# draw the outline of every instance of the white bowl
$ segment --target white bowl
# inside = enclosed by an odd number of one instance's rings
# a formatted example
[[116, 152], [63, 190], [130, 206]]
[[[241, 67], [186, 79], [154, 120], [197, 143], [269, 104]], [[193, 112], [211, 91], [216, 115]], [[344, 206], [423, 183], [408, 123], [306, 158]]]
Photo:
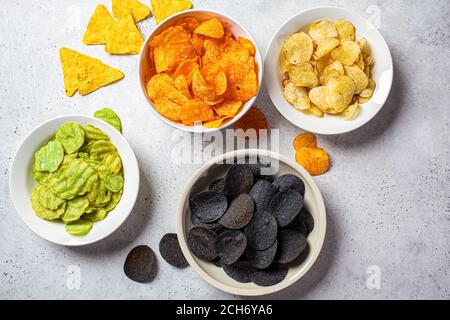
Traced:
[[[247, 29], [234, 19], [227, 15], [217, 11], [201, 9], [193, 9], [181, 12], [167, 18], [163, 21], [154, 29], [145, 42], [141, 50], [138, 66], [138, 73], [139, 85], [144, 96], [154, 114], [162, 121], [178, 129], [190, 132], [213, 132], [230, 126], [241, 118], [250, 108], [253, 104], [261, 88], [263, 75], [262, 58], [256, 42]], [[246, 102], [239, 113], [225, 125], [219, 128], [206, 128], [202, 126], [186, 126], [180, 123], [172, 121], [161, 115], [155, 108], [147, 93], [145, 78], [145, 73], [148, 68], [149, 62], [149, 47], [148, 45], [152, 38], [175, 24], [181, 18], [190, 16], [194, 17], [201, 21], [214, 18], [226, 23], [228, 30], [232, 32], [233, 36], [237, 39], [238, 36], [244, 37], [251, 40], [257, 50], [254, 57], [257, 68], [258, 84], [258, 90], [255, 96]]]
[[[328, 135], [345, 133], [356, 129], [368, 122], [380, 111], [388, 97], [393, 82], [393, 64], [390, 51], [384, 39], [376, 27], [359, 15], [345, 9], [336, 7], [317, 7], [299, 12], [287, 20], [277, 31], [271, 40], [265, 58], [265, 82], [270, 98], [281, 114], [288, 120], [298, 127], [311, 132]], [[361, 111], [357, 118], [352, 121], [345, 121], [341, 116], [325, 115], [321, 118], [305, 114], [297, 110], [284, 99], [282, 85], [283, 76], [279, 67], [279, 55], [284, 39], [315, 21], [326, 17], [331, 20], [346, 19], [356, 27], [356, 36], [358, 40], [363, 37], [367, 39], [375, 63], [372, 70], [372, 77], [377, 84], [372, 98], [366, 103], [361, 105]]]
[[[325, 207], [321, 193], [311, 176], [301, 166], [285, 157], [270, 151], [259, 149], [233, 151], [217, 157], [209, 161], [194, 173], [181, 196], [177, 214], [177, 232], [180, 245], [184, 255], [192, 268], [206, 281], [213, 286], [227, 293], [244, 296], [257, 296], [269, 294], [279, 291], [291, 285], [301, 278], [312, 267], [322, 248], [326, 232], [326, 214]], [[305, 193], [304, 204], [315, 220], [315, 227], [308, 237], [309, 250], [301, 264], [291, 267], [285, 279], [278, 284], [268, 287], [262, 287], [252, 283], [240, 283], [231, 278], [220, 268], [209, 262], [204, 261], [194, 256], [187, 245], [187, 233], [192, 228], [191, 217], [191, 212], [189, 208], [189, 198], [197, 193], [208, 189], [208, 185], [216, 179], [225, 175], [230, 164], [236, 159], [243, 159], [247, 157], [252, 158], [259, 157], [279, 162], [279, 170], [274, 176], [278, 176], [289, 173], [299, 176], [305, 182]]]
[[[81, 246], [93, 243], [103, 239], [112, 233], [123, 223], [130, 213], [136, 201], [139, 189], [139, 170], [135, 154], [122, 134], [104, 121], [92, 117], [81, 115], [64, 115], [49, 120], [38, 126], [25, 137], [14, 156], [10, 172], [9, 182], [11, 197], [17, 212], [28, 227], [34, 232], [43, 238], [53, 243], [68, 246]], [[73, 236], [67, 233], [63, 224], [44, 220], [38, 217], [33, 210], [30, 203], [30, 194], [37, 184], [33, 177], [32, 167], [35, 152], [53, 136], [58, 126], [69, 121], [75, 121], [82, 125], [91, 124], [103, 130], [110, 138], [111, 142], [115, 145], [122, 160], [124, 172], [124, 184], [123, 195], [117, 207], [109, 213], [106, 219], [99, 222], [95, 222], [93, 227], [87, 235], [80, 237]]]

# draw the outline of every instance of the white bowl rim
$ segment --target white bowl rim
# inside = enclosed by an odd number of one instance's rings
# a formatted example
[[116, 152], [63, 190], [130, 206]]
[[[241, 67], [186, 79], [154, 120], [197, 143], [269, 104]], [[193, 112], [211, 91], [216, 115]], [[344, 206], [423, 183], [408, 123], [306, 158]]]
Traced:
[[[15, 195], [13, 194], [12, 187], [13, 172], [15, 172], [16, 156], [23, 147], [25, 143], [37, 130], [51, 122], [61, 119], [73, 117], [78, 117], [85, 118], [91, 121], [102, 121], [102, 120], [83, 114], [64, 114], [49, 119], [34, 127], [21, 141], [13, 156], [10, 167], [9, 176], [9, 187], [11, 200], [13, 203], [16, 213], [21, 219], [26, 226], [38, 236], [51, 243], [68, 247], [79, 247], [89, 245], [101, 241], [113, 233], [122, 225], [132, 212], [139, 193], [140, 179], [138, 162], [134, 152], [127, 140], [122, 133], [118, 132], [119, 139], [123, 140], [125, 146], [129, 149], [131, 158], [136, 165], [137, 171], [137, 185], [136, 192], [130, 196], [131, 202], [133, 204], [117, 226], [98, 238], [85, 242], [67, 243], [59, 242], [44, 236], [30, 226], [21, 214], [19, 214]], [[117, 130], [108, 123], [103, 121], [105, 125], [110, 127], [115, 130]]]
[[[246, 27], [245, 27], [233, 17], [225, 13], [215, 10], [198, 8], [182, 11], [168, 17], [159, 23], [151, 32], [145, 41], [141, 48], [137, 65], [137, 75], [138, 83], [144, 102], [149, 106], [151, 110], [160, 120], [176, 129], [193, 133], [210, 133], [225, 129], [239, 120], [254, 104], [258, 96], [263, 85], [264, 67], [264, 60], [259, 49], [258, 45], [253, 36]], [[143, 58], [143, 54], [150, 40], [161, 28], [165, 23], [181, 16], [188, 16], [188, 15], [196, 12], [201, 13], [209, 13], [215, 15], [222, 16], [228, 19], [238, 26], [247, 34], [249, 41], [250, 39], [256, 48], [255, 57], [259, 57], [260, 64], [258, 67], [258, 89], [254, 97], [247, 101], [244, 106], [247, 107], [247, 111], [243, 112], [245, 108], [242, 109], [239, 113], [223, 126], [219, 128], [208, 128], [201, 126], [187, 126], [173, 122], [163, 116], [157, 112], [152, 104], [148, 100], [142, 86], [141, 71], [141, 65]]]
[[[215, 157], [204, 164], [198, 169], [195, 172], [188, 181], [184, 190], [179, 199], [179, 204], [177, 210], [177, 235], [183, 254], [194, 271], [209, 284], [222, 291], [228, 293], [241, 296], [259, 296], [271, 294], [282, 290], [292, 285], [302, 278], [310, 269], [316, 261], [322, 249], [326, 234], [327, 225], [326, 224], [326, 210], [323, 198], [320, 190], [310, 174], [302, 167], [286, 157], [278, 153], [269, 150], [261, 149], [239, 149]], [[188, 247], [184, 237], [184, 232], [183, 219], [185, 202], [193, 185], [206, 170], [215, 164], [229, 158], [236, 157], [240, 158], [246, 156], [264, 156], [280, 160], [295, 170], [298, 171], [311, 187], [318, 204], [318, 214], [321, 221], [321, 227], [319, 231], [318, 240], [316, 248], [308, 260], [309, 264], [290, 281], [283, 281], [273, 286], [253, 288], [238, 288], [224, 284], [217, 280], [199, 267]]]
[[[302, 10], [294, 14], [287, 19], [277, 28], [270, 40], [265, 52], [264, 61], [264, 68], [266, 68], [266, 59], [277, 36], [286, 25], [298, 16], [312, 11], [328, 9], [344, 11], [358, 17], [377, 32], [380, 36], [380, 38], [387, 49], [388, 54], [386, 58], [388, 59], [389, 67], [392, 71], [389, 81], [388, 91], [381, 101], [381, 105], [378, 110], [378, 111], [368, 118], [358, 126], [357, 126], [343, 130], [331, 132], [329, 131], [324, 131], [320, 129], [311, 130], [309, 127], [308, 131], [318, 134], [325, 135], [335, 135], [347, 133], [358, 129], [372, 120], [381, 110], [389, 97], [393, 83], [394, 71], [392, 55], [388, 45], [380, 31], [369, 21], [358, 13], [339, 6], [317, 6]], [[270, 98], [276, 108], [283, 116], [286, 119], [294, 125], [302, 129], [280, 109], [274, 101], [273, 101], [268, 88], [268, 84], [270, 80], [266, 78], [264, 82]]]

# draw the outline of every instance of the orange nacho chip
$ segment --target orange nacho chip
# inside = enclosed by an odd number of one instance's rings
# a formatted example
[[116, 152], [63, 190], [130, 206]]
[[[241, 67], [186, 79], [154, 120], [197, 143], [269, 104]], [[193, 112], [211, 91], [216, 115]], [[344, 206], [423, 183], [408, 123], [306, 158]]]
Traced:
[[259, 135], [259, 130], [268, 129], [268, 122], [263, 112], [259, 110], [259, 109], [255, 107], [251, 107], [245, 115], [235, 123], [233, 127], [236, 130], [241, 129], [245, 132], [250, 129], [256, 130], [256, 139]]
[[132, 16], [135, 23], [137, 23], [147, 18], [151, 13], [150, 8], [136, 0], [112, 0], [112, 11], [115, 18], [120, 19], [125, 18], [130, 12]]
[[194, 33], [200, 34], [213, 38], [222, 38], [224, 35], [224, 29], [222, 24], [217, 18], [213, 18], [203, 22], [195, 29]]
[[300, 134], [296, 136], [293, 142], [294, 149], [297, 151], [301, 148], [304, 147], [317, 147], [317, 139], [315, 135], [309, 132], [305, 132]]
[[116, 23], [114, 19], [109, 12], [107, 8], [103, 5], [98, 5], [89, 21], [87, 28], [83, 37], [83, 44], [89, 45], [106, 44], [108, 40], [109, 33], [114, 27]]
[[314, 176], [323, 174], [329, 170], [329, 157], [326, 151], [323, 149], [315, 147], [302, 147], [297, 151], [296, 156], [296, 161], [303, 167], [312, 175]]
[[107, 39], [107, 43], [105, 47], [105, 51], [112, 54], [139, 54], [141, 48], [144, 42], [144, 40], [140, 32], [136, 26], [132, 16], [129, 14], [119, 20], [110, 31]]

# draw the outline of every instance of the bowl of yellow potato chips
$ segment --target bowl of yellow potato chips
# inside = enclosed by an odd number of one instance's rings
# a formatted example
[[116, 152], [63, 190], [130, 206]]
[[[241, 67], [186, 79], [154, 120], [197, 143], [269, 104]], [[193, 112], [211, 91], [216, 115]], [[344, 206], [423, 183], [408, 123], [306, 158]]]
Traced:
[[18, 214], [29, 228], [43, 238], [53, 243], [68, 246], [81, 246], [96, 242], [106, 237], [119, 228], [133, 209], [139, 190], [139, 171], [137, 161], [133, 151], [120, 131], [119, 119], [115, 118], [117, 125], [107, 112], [111, 109], [102, 109], [94, 117], [80, 115], [65, 115], [48, 120], [30, 132], [23, 141], [14, 156], [10, 172], [10, 191], [12, 200]]
[[377, 28], [364, 18], [346, 9], [334, 7], [318, 7], [303, 11], [291, 17], [280, 27], [271, 40], [266, 54], [265, 63], [266, 84], [270, 98], [281, 114], [292, 123], [302, 129], [319, 134], [341, 134], [357, 129], [369, 121], [380, 111], [388, 97], [393, 82], [393, 62], [388, 46]]
[[194, 9], [178, 13], [162, 21], [152, 32], [142, 47], [138, 69], [138, 77], [144, 97], [150, 108], [159, 119], [175, 128], [191, 132], [211, 132], [231, 125], [241, 118], [250, 108], [259, 92], [263, 72], [261, 55], [252, 36], [240, 23], [225, 14], [214, 11], [201, 9]]

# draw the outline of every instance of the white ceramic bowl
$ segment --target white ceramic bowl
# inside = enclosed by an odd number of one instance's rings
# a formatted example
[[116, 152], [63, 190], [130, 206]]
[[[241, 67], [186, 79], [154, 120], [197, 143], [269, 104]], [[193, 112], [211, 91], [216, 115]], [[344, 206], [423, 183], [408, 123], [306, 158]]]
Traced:
[[[234, 19], [226, 14], [211, 10], [199, 9], [193, 9], [181, 12], [169, 17], [162, 22], [154, 29], [145, 42], [141, 50], [138, 66], [138, 73], [139, 85], [143, 95], [153, 113], [162, 121], [178, 129], [190, 132], [213, 132], [224, 128], [230, 126], [241, 118], [250, 108], [253, 104], [258, 94], [262, 84], [263, 73], [262, 58], [256, 42], [247, 29]], [[233, 36], [237, 39], [238, 35], [244, 37], [252, 41], [256, 49], [255, 57], [254, 57], [257, 68], [258, 84], [258, 91], [254, 97], [247, 101], [238, 114], [221, 128], [206, 128], [202, 126], [185, 126], [180, 123], [172, 121], [161, 115], [154, 107], [152, 102], [148, 96], [146, 88], [145, 75], [146, 70], [148, 70], [150, 49], [148, 45], [152, 38], [175, 24], [181, 18], [190, 16], [194, 17], [201, 21], [213, 18], [216, 18], [227, 25], [227, 29], [232, 32]]]
[[[308, 131], [320, 134], [339, 134], [355, 130], [371, 120], [382, 108], [390, 92], [393, 79], [393, 64], [390, 51], [384, 39], [376, 27], [359, 15], [345, 9], [336, 7], [318, 7], [299, 12], [291, 17], [278, 29], [270, 42], [265, 59], [265, 82], [270, 98], [281, 114], [288, 120], [298, 127]], [[354, 121], [345, 121], [341, 116], [325, 115], [321, 118], [305, 114], [297, 110], [284, 99], [282, 89], [283, 76], [279, 67], [279, 57], [284, 39], [315, 21], [326, 17], [331, 20], [346, 19], [356, 27], [356, 39], [367, 38], [375, 63], [372, 70], [372, 77], [376, 83], [376, 88], [370, 101], [361, 105], [361, 112]]]
[[[49, 120], [38, 126], [25, 137], [14, 156], [10, 172], [9, 182], [11, 197], [18, 214], [29, 228], [44, 239], [57, 244], [68, 246], [82, 246], [96, 242], [106, 237], [112, 233], [123, 223], [130, 213], [136, 201], [139, 189], [139, 169], [134, 152], [122, 134], [104, 121], [92, 117], [81, 115], [64, 115]], [[95, 223], [92, 229], [86, 236], [76, 237], [67, 233], [63, 224], [44, 220], [35, 215], [30, 203], [30, 194], [37, 184], [33, 177], [32, 167], [35, 152], [53, 136], [58, 126], [69, 121], [75, 121], [82, 125], [91, 124], [103, 130], [110, 138], [111, 142], [115, 145], [122, 160], [124, 172], [124, 184], [123, 195], [120, 202], [114, 210], [110, 212], [105, 220]]]
[[[321, 193], [311, 176], [299, 165], [283, 156], [270, 151], [259, 149], [233, 151], [217, 157], [206, 163], [193, 174], [181, 196], [177, 214], [177, 232], [180, 245], [184, 255], [192, 268], [206, 281], [213, 286], [227, 293], [244, 296], [258, 296], [273, 293], [283, 289], [291, 285], [301, 278], [312, 266], [320, 253], [326, 233], [326, 211]], [[305, 182], [305, 195], [304, 202], [306, 207], [312, 215], [315, 221], [315, 227], [308, 237], [309, 250], [301, 264], [291, 267], [285, 279], [276, 285], [268, 287], [262, 287], [252, 283], [240, 283], [231, 278], [220, 268], [211, 263], [203, 261], [193, 255], [187, 245], [187, 235], [192, 226], [191, 219], [191, 212], [189, 208], [189, 198], [196, 193], [207, 190], [209, 184], [216, 179], [225, 175], [228, 168], [233, 159], [244, 159], [247, 158], [265, 158], [279, 163], [279, 169], [275, 175], [278, 176], [289, 173], [299, 176]]]

